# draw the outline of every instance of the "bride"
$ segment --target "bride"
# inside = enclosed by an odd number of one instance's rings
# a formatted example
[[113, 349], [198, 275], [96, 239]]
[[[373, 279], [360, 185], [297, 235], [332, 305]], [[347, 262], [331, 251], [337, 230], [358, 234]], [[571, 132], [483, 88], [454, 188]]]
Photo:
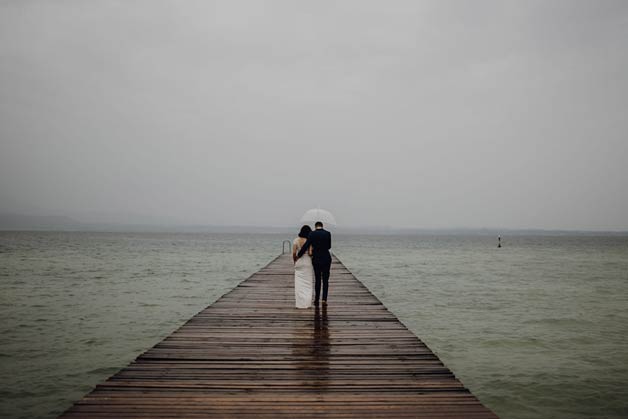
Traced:
[[299, 232], [298, 237], [294, 239], [292, 252], [295, 265], [295, 300], [297, 308], [307, 308], [311, 307], [312, 299], [312, 285], [314, 274], [311, 258], [312, 252], [311, 245], [307, 254], [300, 258], [296, 256], [307, 240], [311, 229], [308, 225], [304, 225]]

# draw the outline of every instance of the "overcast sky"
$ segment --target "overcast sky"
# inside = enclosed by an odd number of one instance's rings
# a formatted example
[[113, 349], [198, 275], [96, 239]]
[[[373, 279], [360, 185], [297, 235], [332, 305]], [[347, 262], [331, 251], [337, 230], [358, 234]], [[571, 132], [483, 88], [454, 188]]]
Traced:
[[577, 229], [628, 229], [628, 1], [622, 1], [299, 1], [60, 1], [1, 0], [0, 5], [0, 212], [59, 214], [120, 220], [130, 214], [201, 224], [294, 225], [306, 209], [319, 205], [333, 212], [341, 226], [382, 225], [401, 227], [493, 227]]

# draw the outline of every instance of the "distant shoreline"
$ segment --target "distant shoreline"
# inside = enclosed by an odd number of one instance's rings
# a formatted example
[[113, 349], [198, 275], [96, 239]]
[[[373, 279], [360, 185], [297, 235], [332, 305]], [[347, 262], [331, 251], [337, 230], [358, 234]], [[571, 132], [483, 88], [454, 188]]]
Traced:
[[[0, 231], [44, 231], [67, 232], [114, 232], [197, 233], [235, 233], [251, 234], [294, 233], [295, 226], [208, 225], [173, 223], [110, 223], [106, 222], [98, 223], [82, 222], [67, 216], [29, 215], [0, 213]], [[462, 235], [485, 236], [520, 236], [524, 235], [547, 236], [628, 236], [628, 230], [575, 230], [530, 228], [524, 229], [485, 227], [487, 228], [406, 228], [382, 226], [343, 226], [332, 229], [337, 233], [344, 234], [390, 235]]]
[[[282, 235], [294, 233], [294, 228], [282, 227], [273, 228], [253, 227], [225, 227], [215, 228], [204, 226], [198, 228], [189, 226], [181, 227], [116, 225], [107, 227], [103, 226], [91, 226], [84, 228], [63, 228], [51, 227], [15, 228], [0, 226], [0, 233], [47, 233], [119, 233], [192, 234], [236, 234], [240, 235], [255, 234], [273, 234]], [[340, 228], [334, 230], [334, 234], [347, 235], [400, 236], [484, 236], [491, 237], [540, 236], [555, 237], [559, 236], [570, 237], [628, 237], [628, 231], [581, 231], [547, 230], [459, 230], [452, 229], [432, 230], [380, 230]]]

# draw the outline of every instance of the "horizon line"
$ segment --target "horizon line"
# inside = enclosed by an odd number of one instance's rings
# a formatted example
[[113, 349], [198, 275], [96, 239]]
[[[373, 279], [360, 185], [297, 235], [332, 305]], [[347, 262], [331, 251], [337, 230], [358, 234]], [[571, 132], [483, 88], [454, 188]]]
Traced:
[[[104, 222], [81, 221], [74, 217], [66, 215], [31, 215], [8, 212], [0, 212], [0, 231], [34, 230], [41, 230], [45, 229], [60, 230], [67, 228], [71, 231], [76, 231], [81, 227], [90, 229], [102, 227], [120, 228], [167, 229], [171, 230], [178, 228], [187, 229], [194, 228], [241, 229], [245, 228], [260, 229], [289, 229], [297, 227], [303, 223], [285, 224], [280, 225], [274, 224], [220, 224], [175, 222], [157, 223], [102, 221]], [[357, 230], [361, 229], [383, 231], [414, 231], [418, 232], [435, 231], [501, 232], [553, 232], [576, 233], [628, 233], [628, 228], [570, 228], [548, 227], [526, 227], [484, 226], [480, 227], [460, 226], [438, 226], [434, 227], [416, 226], [367, 225], [349, 224], [332, 227], [342, 230]], [[1, 224], [13, 224], [11, 223], [3, 223], [2, 216], [25, 218], [21, 220], [14, 220], [14, 226]], [[38, 218], [42, 220], [40, 224], [35, 222]], [[50, 219], [63, 219], [62, 221]]]

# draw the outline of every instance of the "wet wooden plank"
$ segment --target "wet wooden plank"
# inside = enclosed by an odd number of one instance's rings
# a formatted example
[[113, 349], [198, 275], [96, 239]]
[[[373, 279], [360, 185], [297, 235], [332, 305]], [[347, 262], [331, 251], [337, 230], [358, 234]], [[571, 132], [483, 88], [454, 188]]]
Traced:
[[61, 416], [67, 418], [224, 418], [232, 417], [255, 418], [293, 417], [374, 418], [496, 418], [494, 414], [463, 386], [453, 373], [335, 258], [331, 272], [329, 306], [304, 310], [294, 308], [293, 267], [290, 255], [282, 255], [199, 313], [161, 342], [141, 355], [132, 363], [98, 386]]

